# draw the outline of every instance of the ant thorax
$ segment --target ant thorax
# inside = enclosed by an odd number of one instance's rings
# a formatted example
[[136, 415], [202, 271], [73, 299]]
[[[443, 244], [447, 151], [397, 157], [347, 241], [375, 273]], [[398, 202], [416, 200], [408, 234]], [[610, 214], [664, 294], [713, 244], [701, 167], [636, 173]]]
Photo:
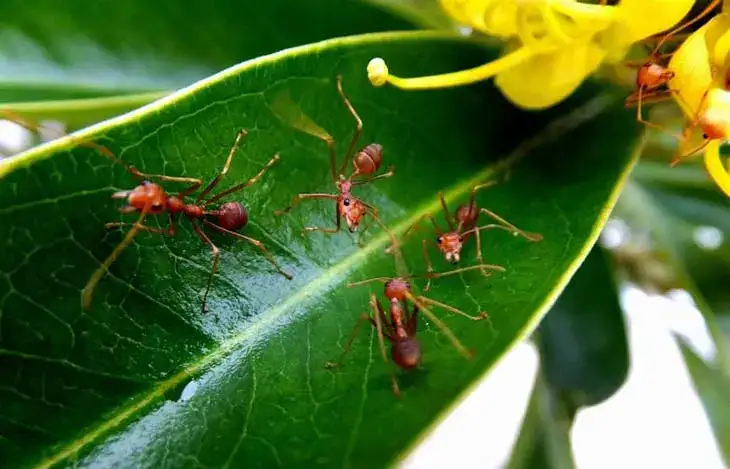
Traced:
[[141, 212], [146, 209], [149, 213], [154, 214], [159, 213], [167, 209], [167, 196], [163, 188], [159, 185], [148, 181], [145, 181], [130, 191], [125, 191], [114, 193], [111, 198], [126, 198], [127, 206], [120, 209], [123, 213], [127, 213], [137, 211]]
[[460, 260], [460, 252], [463, 246], [463, 241], [462, 237], [459, 233], [454, 231], [438, 236], [436, 240], [439, 249], [442, 253], [447, 262], [458, 263]]
[[408, 338], [408, 334], [404, 327], [403, 320], [403, 307], [400, 300], [393, 298], [390, 301], [390, 305], [389, 312], [391, 319], [393, 325], [395, 330], [395, 335], [397, 339], [404, 339]]

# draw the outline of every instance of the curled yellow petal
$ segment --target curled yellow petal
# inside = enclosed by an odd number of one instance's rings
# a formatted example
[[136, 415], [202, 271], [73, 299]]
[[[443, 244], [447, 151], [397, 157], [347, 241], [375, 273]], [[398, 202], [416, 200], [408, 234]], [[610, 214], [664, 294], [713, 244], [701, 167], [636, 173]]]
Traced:
[[705, 34], [716, 18], [714, 18], [689, 36], [674, 53], [668, 65], [674, 76], [669, 82], [670, 89], [675, 90], [673, 96], [687, 117], [692, 120], [700, 110], [705, 94], [711, 86], [713, 80], [708, 51], [705, 39]]
[[584, 41], [575, 44], [570, 47], [547, 53], [537, 54], [518, 66], [513, 67], [498, 74], [495, 79], [495, 84], [512, 103], [521, 108], [534, 110], [543, 109], [554, 105], [561, 101], [574, 92], [587, 77], [596, 70], [607, 53], [591, 41]]
[[711, 65], [715, 70], [715, 84], [721, 87], [725, 87], [728, 73], [730, 69], [730, 13], [721, 13], [712, 19], [705, 34], [705, 41], [709, 56]]
[[390, 74], [387, 66], [383, 59], [377, 58], [372, 59], [368, 65], [368, 77], [373, 86], [381, 86], [387, 82], [396, 87], [403, 89], [429, 89], [455, 87], [475, 83], [492, 77], [499, 73], [523, 63], [533, 55], [533, 51], [524, 47], [518, 49], [491, 62], [471, 69], [438, 75], [413, 78], [401, 78]]
[[721, 142], [718, 140], [712, 140], [707, 146], [705, 150], [704, 159], [705, 166], [708, 173], [720, 189], [724, 192], [726, 196], [730, 197], [730, 177], [722, 162], [720, 154], [720, 146]]

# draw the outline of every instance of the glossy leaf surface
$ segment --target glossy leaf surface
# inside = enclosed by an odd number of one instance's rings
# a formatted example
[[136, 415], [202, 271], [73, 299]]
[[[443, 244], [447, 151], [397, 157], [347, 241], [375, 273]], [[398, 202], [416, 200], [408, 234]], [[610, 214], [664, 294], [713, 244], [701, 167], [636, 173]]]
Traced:
[[[240, 127], [250, 130], [221, 188], [247, 180], [278, 151], [281, 159], [259, 183], [229, 199], [245, 202], [251, 219], [244, 233], [261, 240], [294, 278], [291, 282], [277, 274], [253, 246], [212, 235], [222, 252], [220, 273], [214, 279], [207, 315], [200, 312], [201, 293], [212, 257], [184, 219], [174, 239], [141, 233], [100, 282], [89, 313], [80, 308], [80, 290], [122, 235], [104, 230], [104, 222], [135, 218], [118, 214], [111, 193], [134, 186], [134, 179], [97, 153], [63, 138], [0, 166], [0, 293], [2, 313], [0, 344], [0, 453], [3, 465], [158, 467], [162, 466], [293, 466], [305, 461], [319, 467], [376, 467], [393, 461], [514, 343], [532, 331], [590, 250], [630, 168], [638, 142], [638, 129], [621, 104], [621, 93], [589, 84], [564, 104], [542, 113], [523, 113], [511, 107], [489, 83], [435, 92], [408, 92], [370, 87], [364, 71], [368, 60], [377, 54], [415, 75], [472, 67], [496, 55], [474, 44], [429, 32], [363, 35], [312, 45], [239, 65], [133, 113], [108, 121], [76, 136], [104, 143], [124, 160], [146, 171], [211, 179], [220, 168]], [[474, 322], [458, 316], [438, 314], [476, 355], [471, 361], [460, 356], [430, 321], [418, 322], [424, 357], [422, 368], [399, 376], [403, 396], [395, 398], [372, 331], [363, 330], [341, 370], [325, 370], [323, 364], [338, 357], [359, 315], [367, 310], [368, 290], [380, 293], [381, 285], [347, 289], [346, 282], [393, 274], [393, 259], [383, 253], [388, 238], [376, 227], [364, 235], [360, 250], [349, 233], [300, 235], [303, 225], [333, 225], [334, 206], [327, 202], [306, 202], [286, 217], [271, 216], [298, 192], [332, 192], [325, 143], [288, 126], [271, 110], [283, 92], [313, 120], [335, 137], [340, 153], [347, 147], [355, 123], [334, 91], [337, 73], [365, 125], [360, 144], [376, 141], [384, 147], [384, 164], [395, 164], [395, 177], [358, 188], [358, 195], [379, 208], [383, 221], [399, 234], [425, 213], [434, 213], [443, 225], [436, 194], [443, 190], [451, 209], [466, 201], [473, 185], [509, 174], [509, 180], [479, 194], [478, 201], [524, 229], [544, 235], [543, 241], [534, 244], [497, 230], [482, 233], [486, 261], [508, 269], [489, 278], [473, 272], [436, 281], [428, 296], [470, 312], [489, 311], [490, 321]], [[434, 234], [423, 230], [403, 247], [411, 271], [424, 273], [419, 238], [434, 239]], [[467, 242], [462, 263], [474, 261], [474, 241]], [[437, 271], [451, 267], [431, 251]]]

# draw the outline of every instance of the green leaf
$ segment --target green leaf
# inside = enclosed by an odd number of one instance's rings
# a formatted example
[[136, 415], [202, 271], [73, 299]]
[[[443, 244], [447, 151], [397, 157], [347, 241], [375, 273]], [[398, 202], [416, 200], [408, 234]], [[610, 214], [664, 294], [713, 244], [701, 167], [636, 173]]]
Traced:
[[580, 407], [596, 405], [614, 394], [625, 381], [629, 368], [628, 347], [623, 315], [617, 294], [617, 289], [608, 257], [602, 248], [596, 245], [571, 281], [540, 325], [536, 337], [546, 381], [552, 393], [564, 401], [570, 420]]
[[[372, 56], [380, 56], [413, 75], [471, 67], [497, 56], [477, 44], [433, 32], [371, 34], [326, 41], [243, 63], [141, 109], [55, 141], [0, 164], [0, 295], [2, 299], [0, 449], [3, 466], [188, 466], [299, 465], [377, 467], [394, 461], [518, 340], [530, 334], [591, 249], [635, 160], [638, 130], [621, 103], [621, 92], [589, 84], [562, 105], [541, 113], [525, 113], [510, 106], [490, 83], [439, 91], [411, 92], [369, 86], [364, 68]], [[348, 145], [354, 123], [335, 91], [335, 74], [343, 74], [345, 89], [365, 123], [360, 144], [375, 141], [384, 146], [384, 163], [396, 165], [395, 177], [360, 188], [359, 195], [377, 206], [385, 223], [398, 234], [426, 212], [438, 213], [437, 191], [443, 191], [451, 208], [466, 201], [474, 184], [510, 173], [509, 180], [484, 192], [477, 200], [522, 228], [545, 235], [535, 244], [502, 232], [483, 232], [485, 258], [508, 269], [489, 278], [474, 272], [437, 280], [429, 296], [471, 313], [488, 310], [491, 321], [474, 322], [458, 316], [442, 317], [464, 344], [477, 352], [473, 360], [463, 359], [432, 323], [419, 323], [424, 359], [422, 369], [399, 376], [403, 396], [395, 399], [372, 332], [364, 329], [341, 369], [326, 370], [323, 363], [337, 358], [368, 301], [368, 287], [345, 288], [346, 282], [393, 274], [393, 258], [383, 253], [389, 238], [375, 229], [359, 250], [348, 233], [299, 235], [303, 225], [332, 225], [333, 204], [308, 201], [287, 216], [274, 218], [271, 211], [283, 208], [299, 192], [332, 191], [324, 142], [295, 130], [274, 115], [270, 105], [287, 92], [316, 123], [335, 136], [340, 152]], [[88, 148], [73, 146], [80, 137], [100, 141], [141, 171], [212, 178], [220, 168], [240, 127], [250, 131], [221, 188], [249, 179], [278, 151], [282, 159], [259, 183], [230, 199], [244, 201], [251, 214], [246, 234], [261, 240], [295, 277], [291, 282], [278, 275], [253, 246], [214, 235], [222, 251], [220, 270], [213, 283], [207, 315], [199, 311], [211, 260], [210, 253], [183, 219], [175, 239], [141, 233], [100, 282], [89, 313], [80, 308], [80, 292], [89, 277], [120, 239], [120, 233], [105, 233], [103, 223], [121, 219], [111, 192], [134, 186], [132, 177]], [[414, 273], [424, 272], [418, 235], [403, 246], [408, 264]], [[461, 262], [471, 263], [476, 253], [471, 241]], [[432, 253], [437, 271], [451, 267]]]
[[701, 400], [706, 414], [715, 434], [717, 441], [726, 463], [730, 463], [730, 410], [727, 405], [727, 399], [730, 394], [730, 379], [723, 371], [707, 363], [693, 352], [691, 348], [683, 341], [681, 337], [677, 337], [684, 359], [694, 383], [695, 388]]
[[[91, 5], [83, 0], [71, 0], [61, 3], [51, 0], [38, 0], [31, 5], [23, 2], [3, 2], [0, 6], [0, 56], [4, 70], [0, 78], [0, 101], [4, 106], [38, 120], [47, 118], [66, 119], [72, 130], [124, 112], [242, 61], [298, 45], [346, 35], [380, 31], [415, 29], [413, 24], [378, 6], [358, 0], [281, 0], [266, 2], [220, 0], [213, 3], [203, 0], [190, 0], [183, 7], [174, 0], [163, 0], [152, 3], [141, 0], [130, 0]], [[87, 100], [104, 97], [109, 99], [90, 104]], [[60, 102], [44, 104], [48, 100]]]

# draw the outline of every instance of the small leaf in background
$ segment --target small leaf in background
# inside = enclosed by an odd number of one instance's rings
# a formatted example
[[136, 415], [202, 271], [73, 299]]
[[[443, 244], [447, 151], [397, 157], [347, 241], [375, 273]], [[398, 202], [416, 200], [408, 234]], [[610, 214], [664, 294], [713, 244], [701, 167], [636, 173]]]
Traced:
[[536, 334], [536, 342], [540, 351], [541, 365], [547, 384], [553, 393], [565, 402], [571, 419], [580, 407], [596, 405], [613, 395], [625, 381], [629, 368], [628, 347], [624, 320], [608, 254], [599, 246], [595, 246], [567, 287], [541, 323]]
[[223, 0], [212, 3], [202, 0], [187, 1], [184, 7], [172, 0], [157, 1], [152, 4], [141, 0], [92, 4], [83, 0], [71, 0], [60, 3], [50, 0], [33, 2], [32, 8], [22, 2], [4, 2], [0, 7], [0, 58], [3, 64], [0, 80], [0, 104], [32, 118], [61, 120], [74, 130], [135, 108], [242, 61], [299, 45], [344, 35], [380, 31], [415, 29], [413, 24], [392, 14], [382, 7], [355, 0], [280, 0], [269, 2]]
[[628, 347], [624, 320], [608, 254], [597, 244], [543, 320], [535, 333], [535, 340], [540, 352], [540, 369], [518, 438], [510, 459], [509, 469], [538, 468], [566, 469], [574, 467], [570, 432], [576, 413], [582, 407], [596, 405], [613, 395], [625, 381], [629, 369]]
[[715, 434], [718, 444], [727, 464], [730, 457], [730, 410], [727, 403], [730, 392], [730, 379], [723, 371], [707, 363], [692, 350], [690, 346], [685, 343], [681, 337], [677, 337], [683, 356], [696, 390], [701, 400], [706, 414]]

